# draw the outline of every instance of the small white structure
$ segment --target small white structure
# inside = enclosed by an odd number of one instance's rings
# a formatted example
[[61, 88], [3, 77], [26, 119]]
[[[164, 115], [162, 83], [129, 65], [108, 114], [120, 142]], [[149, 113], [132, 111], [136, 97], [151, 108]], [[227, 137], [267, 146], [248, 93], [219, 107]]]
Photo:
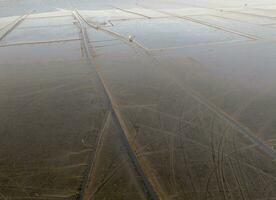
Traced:
[[133, 42], [135, 37], [131, 35], [130, 34], [128, 38], [129, 42]]

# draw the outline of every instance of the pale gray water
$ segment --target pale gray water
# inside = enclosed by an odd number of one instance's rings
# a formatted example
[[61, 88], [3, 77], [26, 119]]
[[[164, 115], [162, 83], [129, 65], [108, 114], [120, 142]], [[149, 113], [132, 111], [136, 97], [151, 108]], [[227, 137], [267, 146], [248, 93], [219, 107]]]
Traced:
[[[276, 198], [276, 167], [275, 163], [276, 115], [276, 70], [275, 17], [276, 7], [272, 1], [151, 1], [107, 1], [103, 2], [85, 1], [1, 1], [0, 15], [10, 18], [0, 18], [0, 124], [0, 199], [43, 199], [48, 200], [65, 199], [120, 200], [124, 199], [197, 200], [245, 199], [254, 200]], [[82, 21], [80, 25], [72, 12], [76, 8], [89, 25]], [[33, 8], [33, 13], [17, 24], [13, 21]], [[133, 36], [133, 41], [129, 41], [129, 36]]]

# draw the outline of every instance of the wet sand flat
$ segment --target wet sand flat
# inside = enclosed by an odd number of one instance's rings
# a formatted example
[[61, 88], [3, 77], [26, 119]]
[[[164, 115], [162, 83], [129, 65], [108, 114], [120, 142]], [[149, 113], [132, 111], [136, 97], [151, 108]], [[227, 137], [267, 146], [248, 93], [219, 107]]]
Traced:
[[[33, 4], [38, 9], [25, 17], [28, 7], [26, 3], [14, 10], [14, 17], [0, 20], [0, 81], [0, 199], [75, 199], [120, 200], [124, 199], [183, 200], [243, 200], [276, 199], [276, 154], [275, 132], [276, 112], [275, 63], [274, 18], [272, 14], [275, 8], [271, 2], [260, 4], [254, 1], [248, 6], [238, 3], [220, 5], [212, 2], [202, 8], [195, 4], [179, 2], [157, 4], [142, 1], [136, 4], [130, 1], [116, 5], [114, 1], [102, 3], [73, 2], [61, 2], [58, 9], [53, 6], [53, 2]], [[272, 6], [269, 10], [267, 4]]]

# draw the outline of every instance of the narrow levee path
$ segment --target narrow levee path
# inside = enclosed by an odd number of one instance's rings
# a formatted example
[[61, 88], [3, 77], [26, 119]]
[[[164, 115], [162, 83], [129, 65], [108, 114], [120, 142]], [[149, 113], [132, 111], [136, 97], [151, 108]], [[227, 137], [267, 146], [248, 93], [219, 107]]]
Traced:
[[11, 32], [26, 19], [32, 12], [32, 11], [20, 17], [13, 22], [12, 21], [13, 25], [1, 36], [0, 37], [0, 42]]
[[[92, 66], [95, 66], [95, 70], [98, 76], [96, 77], [103, 88], [109, 105], [109, 109], [111, 110], [111, 115], [114, 121], [117, 130], [120, 134], [124, 145], [135, 170], [141, 179], [145, 191], [148, 195], [151, 200], [158, 200], [163, 198], [160, 196], [161, 192], [156, 181], [152, 180], [151, 177], [148, 177], [145, 171], [146, 167], [142, 158], [138, 159], [134, 151], [133, 147], [129, 141], [130, 136], [128, 127], [123, 119], [119, 110], [116, 102], [113, 98], [111, 93], [100, 72], [97, 65], [91, 55], [89, 49], [88, 42], [88, 38], [87, 34], [86, 29], [83, 24], [84, 22], [77, 12], [74, 11], [73, 14], [77, 21], [80, 27], [82, 40], [84, 46], [84, 50], [87, 57]], [[89, 184], [89, 179], [87, 178], [81, 191], [79, 199], [82, 200], [85, 196], [85, 192], [88, 182]], [[91, 175], [87, 174], [88, 178]]]

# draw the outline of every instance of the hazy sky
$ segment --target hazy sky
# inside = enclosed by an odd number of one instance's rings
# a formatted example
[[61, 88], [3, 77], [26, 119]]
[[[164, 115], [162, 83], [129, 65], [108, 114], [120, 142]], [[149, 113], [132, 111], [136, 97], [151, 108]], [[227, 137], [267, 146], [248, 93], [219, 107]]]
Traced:
[[193, 6], [206, 7], [240, 7], [246, 4], [249, 6], [272, 5], [276, 5], [276, 0], [93, 0], [32, 0], [0, 0], [0, 17], [17, 15], [21, 15], [33, 9], [34, 9], [38, 12], [41, 12], [57, 10], [58, 8], [69, 9], [73, 7], [71, 5], [78, 7], [80, 9], [98, 9], [100, 5], [114, 5], [122, 7], [133, 7], [137, 4], [151, 4], [152, 6], [159, 7], [157, 6], [166, 7]]

